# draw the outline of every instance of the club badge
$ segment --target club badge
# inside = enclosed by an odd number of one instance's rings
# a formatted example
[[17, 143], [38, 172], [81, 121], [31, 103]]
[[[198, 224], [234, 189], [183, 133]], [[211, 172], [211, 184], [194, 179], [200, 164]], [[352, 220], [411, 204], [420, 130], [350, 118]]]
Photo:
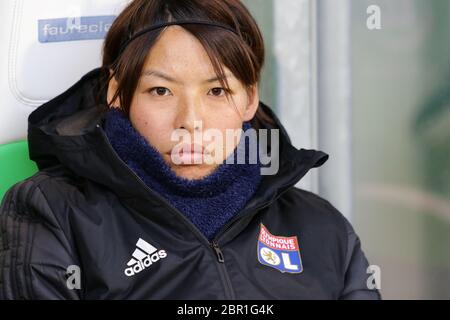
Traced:
[[296, 273], [301, 273], [303, 269], [299, 248], [298, 241], [296, 236], [286, 237], [272, 235], [263, 224], [261, 224], [257, 247], [258, 253], [258, 259], [261, 264], [277, 269], [281, 272]]

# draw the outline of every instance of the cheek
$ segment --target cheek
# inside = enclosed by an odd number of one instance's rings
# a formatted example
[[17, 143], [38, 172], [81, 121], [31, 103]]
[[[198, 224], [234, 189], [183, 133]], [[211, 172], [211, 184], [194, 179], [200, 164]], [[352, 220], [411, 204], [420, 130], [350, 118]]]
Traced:
[[217, 129], [225, 136], [226, 131], [229, 130], [237, 130], [241, 128], [242, 128], [242, 121], [238, 118], [236, 117], [235, 119], [229, 118], [219, 118], [213, 122], [209, 122], [209, 124], [208, 128], [212, 128]]
[[214, 157], [216, 157], [216, 161], [221, 162], [229, 156], [233, 152], [239, 141], [240, 135], [236, 136], [234, 135], [238, 130], [242, 128], [242, 122], [238, 117], [234, 118], [229, 117], [229, 118], [220, 119], [214, 123], [213, 123], [207, 128], [213, 128], [219, 130], [222, 136], [218, 137], [214, 136], [210, 138], [206, 138], [207, 141], [206, 144], [211, 144], [210, 148], [215, 149], [218, 153], [214, 153]]
[[239, 100], [236, 100], [236, 106], [231, 104], [218, 108], [209, 108], [207, 112], [203, 116], [209, 128], [214, 128], [223, 131], [226, 129], [238, 129], [242, 127], [243, 117], [245, 110], [242, 103], [239, 103]]
[[204, 117], [206, 121], [208, 128], [212, 128], [220, 130], [221, 132], [225, 132], [226, 129], [238, 129], [242, 127], [243, 118], [242, 117], [242, 108], [229, 105], [218, 111], [216, 110], [210, 110]]
[[159, 151], [165, 151], [168, 138], [170, 140], [170, 135], [171, 125], [172, 121], [167, 117], [163, 113], [155, 111], [148, 107], [147, 108], [136, 105], [131, 108], [130, 113], [130, 120], [137, 131], [153, 146]]

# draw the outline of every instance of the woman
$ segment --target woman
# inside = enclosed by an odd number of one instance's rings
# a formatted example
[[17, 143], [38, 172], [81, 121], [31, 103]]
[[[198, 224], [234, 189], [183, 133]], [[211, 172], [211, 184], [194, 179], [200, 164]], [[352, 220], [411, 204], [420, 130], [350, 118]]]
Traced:
[[[321, 166], [329, 157], [324, 152], [294, 148], [281, 124], [270, 108], [259, 101], [258, 85], [264, 61], [264, 43], [256, 22], [239, 0], [148, 1], [134, 0], [116, 19], [106, 38], [103, 54], [103, 66], [90, 72], [64, 93], [35, 110], [29, 117], [29, 137], [30, 156], [39, 166], [39, 173], [11, 188], [5, 197], [1, 210], [0, 298], [10, 299], [379, 299], [379, 291], [367, 288], [367, 263], [358, 238], [350, 224], [330, 203], [314, 194], [293, 186], [312, 168]], [[231, 143], [223, 143], [220, 139], [231, 131], [237, 133]], [[257, 136], [255, 149], [255, 128], [269, 134], [265, 137]], [[256, 159], [252, 157], [251, 150], [259, 150]]]

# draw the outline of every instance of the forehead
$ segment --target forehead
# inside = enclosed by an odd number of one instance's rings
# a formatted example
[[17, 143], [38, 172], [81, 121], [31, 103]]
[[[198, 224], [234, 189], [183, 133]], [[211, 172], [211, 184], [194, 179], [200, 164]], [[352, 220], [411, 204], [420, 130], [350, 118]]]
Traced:
[[[148, 75], [148, 70], [159, 71], [174, 77], [181, 76], [189, 76], [196, 78], [200, 77], [204, 80], [209, 79], [213, 76], [216, 76], [212, 63], [205, 49], [197, 38], [180, 26], [175, 25], [166, 28], [152, 47], [146, 60], [142, 75]], [[225, 74], [229, 74], [231, 80], [234, 76], [226, 66], [222, 65]]]

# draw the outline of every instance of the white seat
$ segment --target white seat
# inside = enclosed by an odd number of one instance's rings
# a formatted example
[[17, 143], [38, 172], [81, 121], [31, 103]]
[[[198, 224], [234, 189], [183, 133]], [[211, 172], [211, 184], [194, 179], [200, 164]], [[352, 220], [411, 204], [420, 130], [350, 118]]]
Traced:
[[0, 145], [9, 143], [14, 141], [26, 139], [27, 133], [27, 117], [38, 106], [57, 96], [68, 88], [87, 72], [101, 65], [101, 49], [104, 37], [114, 19], [130, 0], [0, 0], [0, 95], [1, 99], [0, 106], [1, 123], [0, 128]]

